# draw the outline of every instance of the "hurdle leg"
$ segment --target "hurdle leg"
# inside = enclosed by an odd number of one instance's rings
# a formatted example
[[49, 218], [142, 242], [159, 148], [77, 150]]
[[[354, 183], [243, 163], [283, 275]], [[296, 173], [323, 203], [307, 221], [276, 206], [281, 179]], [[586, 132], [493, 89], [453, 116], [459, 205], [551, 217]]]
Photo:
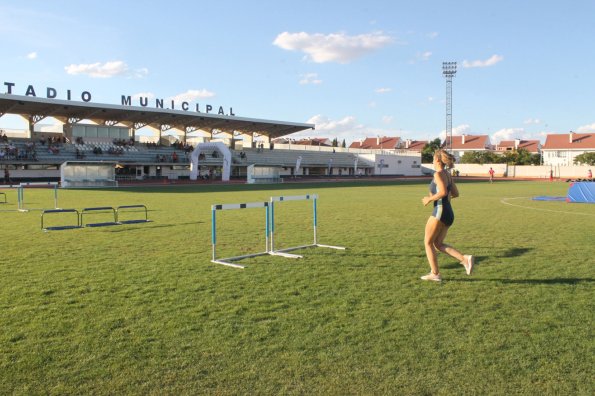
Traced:
[[18, 210], [20, 212], [27, 212], [30, 211], [23, 206], [25, 206], [24, 201], [24, 187], [22, 186], [18, 186], [17, 189]]
[[[346, 250], [345, 247], [321, 244], [318, 243], [317, 237], [317, 194], [309, 194], [302, 196], [292, 196], [272, 197], [270, 198], [272, 215], [271, 218], [271, 254], [291, 258], [299, 258], [304, 256], [287, 253], [287, 252], [295, 250], [313, 247], [317, 247], [330, 248], [340, 250]], [[274, 202], [292, 201], [296, 201], [299, 200], [313, 200], [313, 244], [292, 247], [281, 249], [275, 249], [274, 242], [275, 219], [274, 214]]]
[[[280, 256], [288, 258], [292, 258], [296, 259], [299, 258], [303, 258], [303, 256], [294, 254], [286, 253], [285, 249], [281, 250], [275, 250], [274, 243], [274, 202], [271, 198], [270, 205], [270, 226], [271, 240], [269, 254], [271, 255]], [[291, 250], [297, 250], [296, 248]]]
[[313, 229], [314, 227], [314, 242], [315, 246], [319, 247], [328, 248], [339, 250], [346, 250], [346, 248], [344, 247], [328, 245], [320, 244], [317, 243], [317, 200], [316, 196], [313, 200], [313, 208], [314, 224]]
[[[252, 202], [254, 203], [233, 204], [212, 205], [212, 257], [211, 262], [235, 268], [245, 269], [245, 266], [233, 262], [239, 260], [246, 258], [255, 257], [269, 254], [269, 202]], [[217, 242], [216, 233], [216, 211], [219, 210], [244, 209], [249, 208], [264, 208], [266, 209], [265, 218], [265, 251], [263, 252], [249, 254], [225, 258], [216, 258], [216, 246]]]
[[218, 264], [235, 268], [243, 269], [246, 267], [239, 264], [235, 264], [230, 262], [227, 262], [219, 260], [211, 260], [212, 263], [214, 263]]

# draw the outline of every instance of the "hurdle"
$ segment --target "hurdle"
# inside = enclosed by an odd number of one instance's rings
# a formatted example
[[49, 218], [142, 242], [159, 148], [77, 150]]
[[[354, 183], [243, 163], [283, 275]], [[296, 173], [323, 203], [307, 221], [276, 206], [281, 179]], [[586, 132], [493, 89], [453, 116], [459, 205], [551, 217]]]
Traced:
[[[43, 232], [58, 230], [64, 230], [68, 229], [81, 228], [81, 226], [79, 218], [79, 214], [78, 210], [74, 209], [48, 209], [42, 210], [41, 217], [41, 228]], [[44, 216], [47, 214], [55, 214], [58, 213], [75, 213], [76, 217], [76, 225], [63, 225], [47, 227], [44, 226]]]
[[[230, 204], [211, 205], [212, 217], [212, 258], [211, 262], [236, 268], [245, 268], [245, 266], [238, 264], [232, 262], [242, 259], [270, 254], [269, 249], [268, 251], [270, 230], [269, 227], [269, 202], [252, 202], [254, 203]], [[217, 242], [216, 233], [216, 211], [225, 210], [248, 209], [246, 208], [265, 208], [265, 248], [264, 252], [255, 253], [243, 255], [224, 258], [216, 258], [216, 246]]]
[[58, 182], [28, 182], [26, 183], [20, 183], [17, 189], [17, 203], [18, 211], [23, 212], [27, 212], [31, 210], [44, 210], [44, 208], [25, 208], [24, 191], [25, 187], [36, 187], [53, 186], [54, 192], [54, 209], [60, 209], [58, 206]]
[[[148, 218], [148, 211], [146, 205], [125, 205], [123, 206], [118, 206], [116, 209], [116, 220], [118, 224], [131, 224], [151, 222]], [[120, 220], [120, 213], [123, 209], [125, 213], [129, 213], [128, 209], [144, 209], [144, 219], [140, 219]]]
[[[317, 247], [321, 247], [341, 250], [345, 250], [345, 247], [319, 244], [317, 238], [317, 225], [318, 221], [317, 216], [317, 206], [318, 194], [307, 194], [309, 195], [295, 196], [279, 196], [270, 198], [270, 246], [269, 254], [273, 255], [277, 255], [289, 258], [301, 258], [304, 256], [287, 253], [286, 252], [304, 248]], [[311, 200], [313, 203], [313, 244], [292, 247], [275, 250], [275, 217], [274, 212], [275, 202], [279, 203], [289, 201], [298, 201], [301, 200]]]
[[[118, 225], [116, 211], [113, 207], [109, 207], [98, 207], [84, 208], [80, 213], [80, 227], [97, 227]], [[113, 217], [113, 221], [92, 223], [84, 223], [84, 214], [97, 213], [102, 213], [111, 212]]]
[[[0, 204], [6, 204], [5, 208], [6, 207], [10, 205], [8, 201], [8, 195], [5, 191], [0, 191], [0, 198], [2, 198], [2, 200], [0, 200]], [[19, 210], [17, 209], [0, 209], [0, 212], [19, 212]], [[0, 185], [0, 189], [13, 189], [13, 185]]]

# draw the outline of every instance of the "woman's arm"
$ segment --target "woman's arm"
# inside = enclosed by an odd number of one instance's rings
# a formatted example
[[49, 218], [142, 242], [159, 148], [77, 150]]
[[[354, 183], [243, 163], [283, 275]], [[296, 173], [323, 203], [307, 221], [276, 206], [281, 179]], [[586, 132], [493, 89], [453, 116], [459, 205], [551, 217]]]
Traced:
[[457, 187], [454, 181], [454, 179], [450, 178], [451, 186], [451, 198], [455, 198], [459, 197], [459, 192]]

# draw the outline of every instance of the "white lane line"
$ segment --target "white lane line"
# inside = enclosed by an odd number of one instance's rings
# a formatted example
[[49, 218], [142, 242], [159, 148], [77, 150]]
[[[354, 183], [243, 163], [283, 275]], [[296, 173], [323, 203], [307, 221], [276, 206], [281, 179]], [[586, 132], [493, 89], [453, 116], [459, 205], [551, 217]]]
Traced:
[[551, 212], [558, 213], [577, 215], [583, 216], [587, 215], [588, 216], [595, 216], [595, 214], [593, 213], [571, 212], [565, 211], [561, 211], [548, 209], [525, 206], [514, 204], [507, 202], [507, 200], [524, 199], [530, 199], [533, 197], [511, 197], [507, 198], [501, 198], [500, 202], [507, 205], [521, 208], [534, 210]]

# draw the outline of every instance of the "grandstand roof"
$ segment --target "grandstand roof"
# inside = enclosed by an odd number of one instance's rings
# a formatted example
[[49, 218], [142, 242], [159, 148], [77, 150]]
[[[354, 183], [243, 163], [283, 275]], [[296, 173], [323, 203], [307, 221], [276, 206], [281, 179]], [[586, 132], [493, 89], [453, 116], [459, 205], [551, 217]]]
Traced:
[[0, 116], [7, 114], [17, 114], [28, 118], [32, 117], [38, 121], [46, 117], [52, 117], [64, 122], [70, 122], [74, 123], [86, 119], [99, 123], [120, 123], [127, 126], [139, 128], [150, 125], [164, 125], [184, 131], [188, 128], [193, 131], [199, 129], [207, 131], [218, 130], [231, 133], [236, 132], [247, 134], [256, 133], [274, 138], [309, 129], [316, 129], [314, 124], [286, 122], [224, 115], [200, 113], [199, 112], [145, 107], [100, 104], [5, 94], [0, 94]]

